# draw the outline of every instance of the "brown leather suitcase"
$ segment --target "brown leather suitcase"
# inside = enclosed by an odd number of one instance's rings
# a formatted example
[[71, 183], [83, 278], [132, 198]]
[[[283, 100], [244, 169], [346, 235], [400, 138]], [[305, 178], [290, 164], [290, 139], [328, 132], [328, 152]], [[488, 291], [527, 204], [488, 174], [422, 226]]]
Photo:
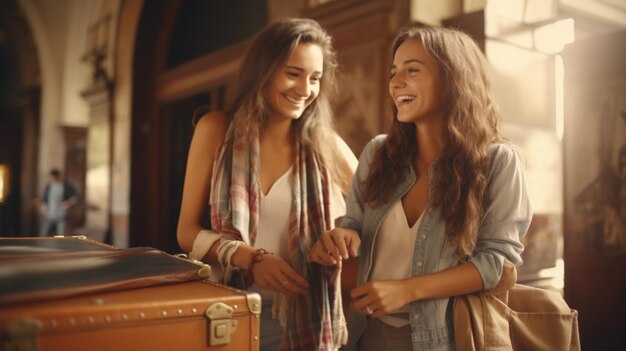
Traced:
[[203, 350], [224, 350], [243, 351], [259, 349], [259, 330], [261, 300], [259, 295], [235, 289], [205, 280], [103, 293], [96, 293], [85, 296], [0, 307], [0, 325], [2, 336], [1, 351], [24, 350], [56, 351], [87, 350], [93, 351], [182, 350], [186, 351]]
[[92, 251], [102, 251], [119, 250], [117, 247], [93, 240], [81, 235], [74, 236], [36, 237], [0, 237], [0, 261], [26, 257], [55, 254], [62, 253]]
[[154, 248], [146, 247], [138, 247], [126, 249], [119, 249], [96, 242], [78, 238], [0, 238], [0, 308], [14, 304], [32, 303], [89, 294], [185, 282], [205, 278], [210, 275], [210, 267], [202, 262], [190, 260], [180, 256], [173, 256]]
[[167, 254], [156, 249], [143, 247], [120, 249], [82, 237], [58, 238], [0, 238], [0, 351], [27, 350], [39, 350], [43, 351], [100, 350], [259, 350], [259, 321], [261, 302], [259, 295], [230, 288], [202, 279], [210, 274], [210, 267], [202, 263]]

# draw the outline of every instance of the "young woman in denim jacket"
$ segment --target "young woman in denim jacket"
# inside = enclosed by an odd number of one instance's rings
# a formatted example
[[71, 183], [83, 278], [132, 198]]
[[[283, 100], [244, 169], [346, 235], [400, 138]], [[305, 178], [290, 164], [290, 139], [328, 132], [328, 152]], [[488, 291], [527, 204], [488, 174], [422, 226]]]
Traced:
[[322, 265], [332, 265], [351, 256], [360, 256], [357, 287], [351, 291], [352, 309], [348, 322], [349, 349], [370, 350], [451, 350], [455, 348], [451, 313], [452, 297], [491, 288], [498, 282], [505, 258], [519, 266], [523, 249], [520, 238], [527, 231], [532, 215], [526, 187], [523, 165], [519, 155], [499, 132], [497, 108], [490, 94], [486, 60], [472, 38], [457, 30], [412, 26], [401, 32], [394, 41], [389, 90], [393, 103], [394, 120], [389, 135], [375, 137], [363, 150], [347, 204], [347, 213], [339, 228], [326, 232], [311, 250], [310, 259]]

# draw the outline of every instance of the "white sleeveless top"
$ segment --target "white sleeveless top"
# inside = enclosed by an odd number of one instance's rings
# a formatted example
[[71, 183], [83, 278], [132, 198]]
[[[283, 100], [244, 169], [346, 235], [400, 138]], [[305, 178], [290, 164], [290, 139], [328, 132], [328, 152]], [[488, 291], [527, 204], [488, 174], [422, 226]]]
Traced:
[[[383, 220], [381, 224], [374, 248], [374, 257], [371, 275], [368, 281], [385, 280], [397, 280], [409, 278], [411, 277], [413, 257], [417, 232], [422, 219], [422, 214], [412, 226], [410, 227], [400, 198], [392, 207]], [[404, 305], [399, 311], [381, 317], [380, 320], [395, 327], [401, 327], [409, 324], [408, 305]]]
[[258, 229], [254, 247], [262, 248], [272, 253], [286, 258], [287, 250], [287, 240], [283, 240], [288, 233], [291, 210], [292, 196], [291, 182], [293, 167], [290, 167], [287, 171], [273, 183], [266, 195], [261, 190], [259, 205], [260, 207]]
[[[254, 246], [256, 248], [262, 248], [272, 253], [287, 258], [287, 240], [289, 233], [289, 225], [292, 206], [292, 179], [293, 167], [290, 167], [285, 173], [273, 183], [266, 195], [261, 192], [260, 202], [258, 230]], [[345, 201], [337, 185], [332, 184], [330, 189], [331, 219], [334, 227], [335, 220], [339, 217], [345, 215], [346, 210]], [[250, 290], [257, 292], [265, 299], [273, 296], [273, 292], [254, 285]]]

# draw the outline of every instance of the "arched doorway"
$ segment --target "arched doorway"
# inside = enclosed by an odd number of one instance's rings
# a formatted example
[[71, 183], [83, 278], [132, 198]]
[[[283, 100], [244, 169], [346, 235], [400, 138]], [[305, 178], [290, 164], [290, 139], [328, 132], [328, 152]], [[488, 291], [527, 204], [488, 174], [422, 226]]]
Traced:
[[248, 39], [267, 22], [266, 2], [250, 2], [243, 0], [220, 2], [196, 0], [174, 1], [151, 1], [145, 3], [138, 28], [134, 60], [131, 147], [131, 174], [129, 240], [130, 246], [153, 246], [168, 252], [179, 252], [176, 231], [188, 148], [193, 132], [192, 118], [199, 108], [213, 110], [222, 108], [229, 88], [234, 79]]

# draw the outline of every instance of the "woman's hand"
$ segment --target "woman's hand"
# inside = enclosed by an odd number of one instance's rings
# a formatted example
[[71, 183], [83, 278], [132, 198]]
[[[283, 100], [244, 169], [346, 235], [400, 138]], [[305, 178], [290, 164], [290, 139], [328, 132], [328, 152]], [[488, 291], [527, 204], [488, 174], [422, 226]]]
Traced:
[[309, 257], [310, 261], [326, 266], [335, 265], [342, 260], [346, 260], [350, 257], [356, 257], [361, 243], [360, 237], [355, 230], [344, 228], [336, 228], [330, 231], [326, 231], [318, 241], [312, 247]]
[[358, 312], [371, 317], [377, 318], [386, 314], [396, 311], [405, 305], [411, 302], [411, 295], [408, 290], [410, 287], [410, 282], [407, 280], [388, 280], [386, 281], [375, 281], [366, 283], [352, 290], [350, 294], [352, 299], [352, 308]]
[[287, 262], [277, 255], [265, 254], [260, 262], [253, 265], [252, 272], [254, 278], [254, 282], [261, 287], [288, 295], [301, 294], [305, 293], [309, 286], [308, 282], [291, 267]]

